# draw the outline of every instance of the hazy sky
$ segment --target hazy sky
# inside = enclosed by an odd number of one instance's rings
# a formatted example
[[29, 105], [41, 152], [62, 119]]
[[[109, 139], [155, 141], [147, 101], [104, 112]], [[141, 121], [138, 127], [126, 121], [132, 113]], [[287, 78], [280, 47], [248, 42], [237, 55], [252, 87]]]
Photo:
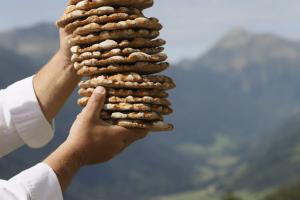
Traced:
[[[244, 27], [251, 31], [260, 32], [271, 32], [295, 39], [300, 40], [300, 0], [253, 0], [249, 1], [243, 0], [156, 0], [154, 7], [146, 11], [147, 16], [154, 16], [160, 19], [165, 27], [162, 33], [162, 37], [168, 40], [167, 52], [170, 56], [172, 61], [179, 60], [185, 57], [196, 57], [213, 45], [220, 37], [233, 28], [238, 27]], [[65, 6], [66, 0], [11, 0], [7, 1], [3, 1], [0, 8], [0, 32], [12, 28], [26, 26], [45, 21], [54, 22], [61, 14]]]

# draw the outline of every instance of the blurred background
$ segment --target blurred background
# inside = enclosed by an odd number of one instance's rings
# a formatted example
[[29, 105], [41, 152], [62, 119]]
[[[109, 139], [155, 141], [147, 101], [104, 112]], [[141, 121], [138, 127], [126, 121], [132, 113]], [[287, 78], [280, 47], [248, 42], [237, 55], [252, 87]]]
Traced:
[[[178, 86], [171, 94], [175, 114], [168, 119], [176, 125], [176, 130], [170, 134], [153, 134], [143, 141], [133, 146], [112, 162], [102, 165], [83, 169], [76, 177], [66, 195], [66, 200], [92, 200], [96, 199], [111, 200], [245, 200], [300, 200], [300, 28], [298, 24], [300, 16], [300, 0], [254, 0], [250, 1], [230, 0], [171, 0], [156, 0], [154, 7], [146, 11], [146, 15], [159, 18], [164, 26], [161, 37], [168, 41], [167, 50], [173, 67], [165, 73], [175, 78]], [[33, 74], [47, 62], [58, 48], [58, 31], [54, 23], [62, 14], [66, 1], [56, 0], [11, 0], [0, 3], [0, 87], [4, 88], [15, 81]], [[15, 153], [0, 160], [0, 178], [8, 178], [40, 161], [52, 151], [67, 137], [69, 128], [80, 109], [76, 104], [76, 91], [56, 120], [56, 137], [45, 149], [33, 150], [24, 147]]]

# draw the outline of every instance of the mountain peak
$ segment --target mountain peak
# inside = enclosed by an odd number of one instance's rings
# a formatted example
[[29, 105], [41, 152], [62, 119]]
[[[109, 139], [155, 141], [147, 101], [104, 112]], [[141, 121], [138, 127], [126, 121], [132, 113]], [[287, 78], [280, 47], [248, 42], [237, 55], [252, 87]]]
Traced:
[[226, 49], [230, 48], [229, 49], [238, 47], [246, 45], [250, 42], [252, 37], [253, 37], [253, 34], [252, 34], [245, 29], [240, 27], [237, 27], [228, 32], [221, 40], [218, 45], [218, 47]]
[[229, 37], [231, 36], [240, 37], [251, 35], [253, 34], [249, 32], [249, 31], [242, 27], [236, 27], [232, 29], [225, 35]]
[[273, 63], [273, 67], [282, 65], [282, 63], [289, 63], [298, 64], [300, 61], [300, 43], [295, 41], [291, 41], [273, 34], [267, 33], [253, 33], [246, 30], [242, 28], [235, 28], [229, 32], [211, 49], [205, 55], [200, 58], [200, 61], [206, 65], [218, 70], [225, 71], [232, 70], [237, 73], [240, 73], [252, 66], [265, 66], [265, 64], [271, 62]]

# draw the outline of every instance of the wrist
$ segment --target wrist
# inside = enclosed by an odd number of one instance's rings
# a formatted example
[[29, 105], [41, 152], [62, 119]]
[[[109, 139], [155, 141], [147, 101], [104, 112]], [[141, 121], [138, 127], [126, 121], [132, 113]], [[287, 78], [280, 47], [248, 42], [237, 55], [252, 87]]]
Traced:
[[83, 165], [78, 157], [78, 156], [75, 151], [68, 146], [64, 144], [62, 144], [59, 148], [46, 159], [43, 162], [53, 169], [60, 183], [62, 189], [64, 192], [72, 179], [75, 175], [80, 169]]
[[64, 50], [60, 49], [59, 49], [55, 55], [52, 60], [55, 63], [59, 63], [59, 66], [63, 68], [61, 69], [68, 73], [71, 73], [71, 77], [72, 77], [79, 81], [81, 78], [81, 77], [77, 75], [77, 72], [74, 67], [72, 62], [71, 61], [71, 56], [67, 55]]
[[64, 50], [60, 48], [57, 52], [55, 56], [56, 57], [60, 60], [60, 62], [64, 63], [64, 66], [67, 67], [72, 67], [73, 69], [73, 65], [71, 61], [71, 55], [68, 55], [71, 53], [66, 53], [66, 50]]
[[86, 164], [84, 150], [81, 148], [80, 148], [78, 144], [72, 143], [67, 139], [61, 146], [61, 147], [66, 153], [66, 154], [69, 158], [71, 163], [77, 168], [81, 168], [85, 166]]

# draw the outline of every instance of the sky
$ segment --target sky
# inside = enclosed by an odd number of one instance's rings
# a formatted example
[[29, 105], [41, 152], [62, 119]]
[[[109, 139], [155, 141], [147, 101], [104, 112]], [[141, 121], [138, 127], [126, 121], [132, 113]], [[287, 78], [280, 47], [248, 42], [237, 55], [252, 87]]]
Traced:
[[[145, 11], [147, 17], [155, 17], [159, 18], [164, 27], [160, 36], [168, 41], [167, 48], [167, 52], [173, 62], [181, 60], [185, 58], [194, 58], [199, 56], [207, 51], [211, 47], [225, 34], [233, 28], [241, 27], [254, 32], [264, 32], [273, 33], [296, 40], [300, 40], [300, 0], [223, 0], [155, 0], [155, 6]], [[27, 27], [42, 22], [53, 22], [60, 17], [66, 4], [66, 0], [10, 0], [1, 2], [0, 13], [0, 32], [18, 27]]]

